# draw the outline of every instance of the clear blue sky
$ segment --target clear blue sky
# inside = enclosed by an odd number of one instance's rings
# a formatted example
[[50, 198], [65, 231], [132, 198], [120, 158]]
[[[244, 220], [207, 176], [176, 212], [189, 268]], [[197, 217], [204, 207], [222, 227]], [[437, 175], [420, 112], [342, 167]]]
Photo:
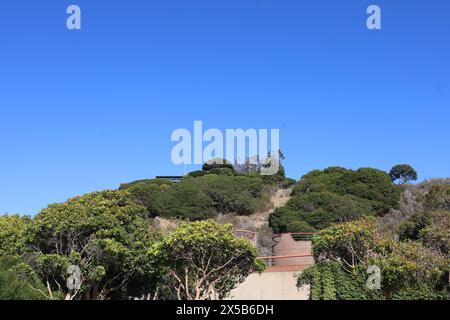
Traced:
[[[43, 1], [1, 0], [0, 12], [0, 212], [34, 214], [48, 204], [91, 191], [117, 187], [120, 183], [165, 174], [182, 174], [185, 168], [171, 165], [171, 131], [177, 128], [192, 128], [193, 120], [202, 120], [207, 128], [281, 128], [281, 143], [288, 175], [297, 178], [312, 169], [336, 165], [352, 168], [371, 166], [388, 171], [395, 163], [411, 163], [422, 178], [450, 176], [450, 0], [345, 1], [325, 0], [292, 1], [282, 0], [114, 0], [49, 0]], [[369, 31], [366, 27], [366, 9], [369, 4], [378, 4], [382, 10], [382, 31]], [[82, 31], [66, 30], [66, 8], [72, 4], [80, 5], [82, 12]]]

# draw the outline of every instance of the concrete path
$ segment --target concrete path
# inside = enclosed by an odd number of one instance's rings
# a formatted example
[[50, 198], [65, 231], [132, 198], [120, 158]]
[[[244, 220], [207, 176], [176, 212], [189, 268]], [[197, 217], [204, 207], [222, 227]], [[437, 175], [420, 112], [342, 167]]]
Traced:
[[230, 297], [226, 300], [309, 300], [309, 287], [305, 287], [298, 290], [296, 286], [297, 278], [299, 272], [275, 272], [271, 273], [255, 273], [250, 275], [243, 283], [230, 293]]

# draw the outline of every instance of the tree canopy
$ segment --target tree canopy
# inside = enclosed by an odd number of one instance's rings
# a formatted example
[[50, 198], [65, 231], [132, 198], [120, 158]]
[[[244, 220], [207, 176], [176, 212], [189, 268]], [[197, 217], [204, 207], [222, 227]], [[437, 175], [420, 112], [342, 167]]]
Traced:
[[25, 248], [26, 234], [27, 228], [30, 224], [31, 220], [28, 216], [20, 217], [19, 215], [4, 215], [0, 217], [0, 257], [5, 256], [11, 256], [20, 255], [24, 252]]
[[182, 224], [167, 237], [154, 247], [155, 256], [159, 258], [162, 266], [167, 269], [172, 278], [173, 285], [176, 290], [178, 299], [197, 300], [204, 300], [216, 298], [224, 298], [228, 292], [245, 279], [253, 270], [262, 270], [263, 266], [256, 260], [257, 250], [247, 239], [236, 238], [233, 234], [231, 225], [225, 225], [210, 221], [200, 221], [188, 224]]
[[[149, 222], [143, 218], [145, 208], [137, 204], [126, 191], [103, 191], [96, 192], [73, 198], [64, 203], [54, 204], [43, 210], [34, 219], [28, 239], [34, 257], [28, 261], [50, 290], [63, 292], [70, 300], [78, 295], [92, 299], [106, 299], [116, 294], [120, 296], [120, 291], [131, 278], [144, 274], [149, 274], [151, 265], [150, 261], [149, 248], [155, 240], [156, 236], [149, 232]], [[81, 270], [81, 277], [82, 285], [79, 291], [68, 290], [65, 285], [67, 277], [67, 268], [71, 265], [77, 265]]]
[[400, 164], [395, 166], [391, 169], [389, 174], [393, 182], [397, 182], [401, 184], [403, 184], [408, 183], [408, 182], [417, 180], [417, 173], [415, 169], [409, 165], [407, 164]]

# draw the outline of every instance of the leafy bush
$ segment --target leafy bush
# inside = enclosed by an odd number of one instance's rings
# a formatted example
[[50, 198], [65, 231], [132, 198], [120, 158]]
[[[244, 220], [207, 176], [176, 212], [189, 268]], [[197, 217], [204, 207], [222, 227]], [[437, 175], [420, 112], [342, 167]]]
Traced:
[[139, 204], [149, 209], [152, 199], [155, 193], [167, 191], [173, 186], [173, 183], [166, 179], [151, 179], [147, 180], [140, 180], [125, 184], [122, 184], [118, 190], [127, 190]]
[[426, 195], [424, 196], [424, 200], [425, 208], [429, 210], [434, 210], [438, 209], [450, 211], [450, 185], [433, 185], [430, 189]]
[[153, 200], [150, 206], [150, 211], [153, 216], [165, 216], [193, 220], [207, 219], [214, 217], [219, 213], [235, 213], [243, 215], [253, 214], [257, 208], [261, 206], [261, 200], [269, 201], [265, 196], [265, 186], [263, 181], [260, 177], [238, 176], [208, 174], [194, 178], [188, 178], [164, 192], [158, 192], [152, 195]]
[[448, 260], [417, 242], [397, 242], [392, 247], [392, 251], [387, 254], [378, 255], [371, 259], [370, 263], [378, 266], [381, 270], [381, 285], [383, 293], [386, 299], [411, 299], [415, 300], [420, 299], [431, 300], [443, 298], [450, 299], [450, 287], [448, 284]]
[[191, 177], [195, 178], [203, 176], [207, 174], [208, 174], [208, 172], [201, 170], [196, 170], [198, 171], [193, 171], [188, 174]]
[[322, 171], [314, 170], [304, 176], [293, 189], [292, 198], [284, 208], [277, 209], [270, 217], [270, 224], [275, 232], [307, 232], [313, 230], [318, 230], [329, 227], [332, 223], [350, 221], [366, 215], [381, 215], [387, 213], [389, 209], [398, 207], [401, 189], [392, 183], [390, 177], [384, 172], [370, 168], [362, 168], [356, 171], [338, 167], [331, 167]]
[[216, 211], [224, 214], [229, 213], [235, 213], [245, 215], [255, 212], [257, 205], [257, 201], [263, 196], [264, 190], [264, 185], [262, 179], [258, 177], [236, 176], [228, 176], [208, 175], [194, 180], [193, 183], [199, 186], [203, 192], [211, 198], [214, 207]]
[[[270, 217], [270, 222], [275, 232], [303, 232], [316, 231], [328, 227], [335, 222], [343, 222], [353, 220], [364, 215], [372, 214], [370, 204], [350, 195], [343, 196], [328, 192], [315, 192], [293, 197], [285, 207], [276, 210]], [[299, 230], [298, 226], [303, 226]]]
[[18, 257], [3, 256], [0, 260], [0, 300], [43, 300], [47, 299], [45, 295], [46, 289], [42, 283], [34, 273], [26, 277], [17, 272], [16, 271], [18, 265], [24, 262]]
[[18, 215], [4, 215], [0, 217], [0, 257], [5, 256], [10, 256], [19, 255], [23, 253], [25, 249], [25, 244], [26, 230], [32, 220], [28, 217], [21, 217]]
[[198, 185], [192, 183], [192, 179], [188, 179], [176, 185], [164, 192], [158, 192], [153, 195], [149, 208], [152, 216], [172, 217], [181, 219], [198, 220], [211, 218], [216, 215], [211, 198], [206, 195]]
[[364, 274], [360, 273], [352, 274], [344, 270], [338, 262], [334, 261], [321, 261], [315, 265], [306, 269], [298, 278], [297, 286], [300, 287], [306, 285], [311, 285], [311, 300], [367, 300], [373, 297], [374, 295], [368, 292], [365, 287], [365, 281]]
[[375, 248], [376, 228], [376, 220], [369, 217], [346, 223], [333, 225], [333, 226], [318, 233], [313, 239], [313, 253], [316, 260], [325, 259], [329, 259], [333, 260], [338, 259], [342, 260], [345, 264], [353, 268], [357, 262], [366, 262]]
[[[377, 231], [377, 221], [372, 217], [336, 225], [322, 231], [313, 238], [313, 251], [317, 264], [302, 275], [299, 280], [299, 285], [308, 284], [312, 286], [313, 299], [332, 299], [351, 298], [351, 291], [357, 295], [353, 298], [384, 299], [450, 299], [448, 280], [448, 258], [418, 242], [398, 242], [383, 238]], [[364, 286], [367, 278], [366, 271], [368, 267], [375, 265], [381, 269], [381, 290], [367, 291]], [[344, 294], [339, 293], [343, 286], [352, 288]], [[342, 276], [340, 280], [335, 279], [337, 275]], [[333, 263], [340, 268], [332, 267]], [[330, 273], [330, 267], [335, 271]]]
[[450, 227], [450, 211], [442, 210], [430, 211], [416, 213], [409, 219], [400, 226], [400, 240], [415, 240], [420, 241], [428, 247], [438, 251], [445, 255], [448, 255], [450, 251], [450, 237], [449, 233]]

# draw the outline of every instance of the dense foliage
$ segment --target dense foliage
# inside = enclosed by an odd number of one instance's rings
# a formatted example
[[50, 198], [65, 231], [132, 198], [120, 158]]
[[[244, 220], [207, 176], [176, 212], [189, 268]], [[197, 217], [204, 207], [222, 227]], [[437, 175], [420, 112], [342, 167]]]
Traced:
[[262, 265], [256, 260], [257, 250], [250, 242], [244, 239], [236, 238], [233, 234], [231, 225], [224, 225], [211, 221], [200, 221], [188, 224], [182, 224], [161, 242], [154, 247], [155, 254], [160, 260], [162, 265], [172, 277], [173, 286], [176, 290], [178, 299], [197, 300], [203, 300], [215, 298], [224, 298], [228, 292], [238, 284], [244, 281], [247, 276], [255, 270], [262, 270]]
[[389, 209], [397, 207], [401, 191], [399, 187], [393, 184], [389, 176], [385, 172], [370, 168], [362, 168], [355, 171], [337, 167], [331, 167], [322, 171], [316, 170], [305, 175], [293, 189], [292, 198], [286, 206], [275, 211], [270, 218], [270, 223], [275, 232], [310, 232], [325, 228], [336, 222], [344, 222], [353, 220], [365, 215], [381, 215], [387, 213]]
[[[312, 299], [323, 300], [352, 299], [450, 299], [450, 288], [448, 282], [448, 273], [449, 257], [429, 247], [422, 243], [409, 241], [399, 242], [388, 239], [378, 232], [378, 225], [376, 220], [371, 217], [359, 220], [335, 225], [320, 232], [313, 240], [314, 256], [318, 263], [304, 272], [299, 278], [298, 285], [311, 284]], [[381, 270], [380, 289], [371, 290], [366, 286], [367, 272], [369, 266], [376, 266]]]
[[436, 185], [431, 187], [421, 199], [423, 203], [422, 210], [418, 210], [408, 219], [400, 225], [399, 236], [401, 240], [409, 240], [420, 241], [430, 247], [444, 255], [448, 255], [450, 251], [450, 185]]
[[204, 174], [185, 177], [180, 183], [175, 184], [163, 179], [143, 180], [121, 185], [120, 189], [129, 191], [137, 202], [147, 208], [147, 212], [153, 217], [159, 216], [191, 220], [199, 220], [213, 218], [219, 214], [235, 213], [242, 215], [249, 215], [268, 204], [269, 200], [269, 185], [258, 175], [233, 175], [210, 173], [219, 170], [226, 170], [230, 168], [214, 168]]
[[43, 284], [35, 274], [29, 274], [27, 275], [22, 272], [18, 272], [18, 268], [23, 262], [21, 258], [16, 256], [0, 256], [0, 300], [42, 300], [46, 299], [45, 295], [43, 294], [46, 290]]
[[[2, 231], [0, 235], [0, 299], [127, 299], [131, 297], [150, 299], [208, 299], [224, 296], [254, 270], [260, 270], [261, 266], [256, 260], [257, 250], [248, 240], [235, 238], [232, 232], [232, 226], [205, 221], [182, 225], [164, 238], [151, 224], [151, 220], [145, 218], [146, 209], [137, 203], [126, 190], [96, 192], [73, 198], [63, 203], [50, 205], [33, 218], [14, 216], [3, 216], [0, 220]], [[70, 288], [66, 285], [74, 266], [80, 267], [79, 286]], [[184, 280], [189, 275], [189, 285], [180, 291], [180, 284], [175, 281], [181, 271]], [[201, 266], [204, 272], [200, 281], [198, 271]]]
[[212, 200], [202, 191], [200, 187], [187, 180], [173, 186], [169, 189], [163, 192], [154, 193], [149, 208], [150, 212], [153, 217], [159, 216], [193, 220], [206, 219], [214, 217], [216, 213], [214, 209]]
[[150, 207], [152, 200], [152, 198], [155, 193], [167, 191], [171, 188], [173, 184], [169, 180], [165, 179], [149, 179], [145, 180], [140, 180], [129, 183], [122, 184], [118, 190], [127, 190], [134, 198], [138, 203], [146, 208]]
[[[28, 235], [28, 241], [33, 257], [29, 263], [42, 280], [54, 291], [63, 292], [69, 299], [80, 295], [87, 299], [105, 299], [114, 296], [121, 296], [121, 291], [128, 281], [134, 277], [152, 273], [148, 249], [156, 239], [155, 235], [149, 232], [149, 222], [143, 218], [145, 209], [134, 201], [129, 194], [123, 191], [104, 191], [73, 198], [64, 203], [51, 205], [36, 216], [33, 222]], [[72, 292], [63, 285], [67, 278], [67, 269], [69, 265], [78, 265], [81, 269], [82, 285], [79, 291]]]
[[10, 255], [8, 256], [13, 256], [22, 254], [25, 249], [26, 231], [31, 221], [31, 220], [28, 216], [22, 217], [18, 215], [4, 215], [0, 217], [0, 257]]
[[[165, 179], [141, 180], [121, 185], [120, 190], [96, 192], [73, 198], [63, 203], [49, 205], [33, 218], [14, 215], [0, 216], [0, 299], [187, 299], [198, 300], [223, 298], [252, 272], [264, 270], [263, 262], [256, 260], [258, 250], [247, 240], [235, 238], [231, 225], [219, 224], [209, 219], [221, 214], [234, 213], [246, 215], [261, 211], [269, 202], [272, 189], [292, 186], [295, 182], [286, 178], [283, 166], [276, 176], [263, 177], [256, 172], [242, 172], [227, 164], [212, 163], [182, 179], [178, 184]], [[305, 175], [293, 188], [292, 196], [287, 205], [276, 210], [270, 217], [270, 223], [275, 232], [320, 232], [313, 238], [313, 252], [316, 264], [301, 274], [297, 286], [311, 285], [311, 298], [315, 300], [416, 299], [450, 299], [449, 276], [450, 254], [450, 186], [445, 179], [436, 184], [429, 181], [422, 185], [395, 185], [393, 181], [414, 178], [403, 167], [390, 175], [376, 169], [364, 168], [355, 171], [333, 166], [322, 171], [316, 170]], [[155, 216], [170, 217], [196, 221], [182, 224], [163, 236], [152, 222]], [[381, 289], [369, 289], [366, 284], [369, 266], [378, 266], [381, 272]], [[68, 289], [67, 285], [69, 266], [80, 266], [80, 287]]]
[[366, 300], [379, 298], [379, 295], [373, 293], [365, 289], [366, 275], [358, 269], [358, 272], [350, 273], [343, 269], [341, 265], [338, 261], [320, 261], [313, 267], [306, 269], [298, 279], [297, 286], [310, 285], [311, 287], [311, 293], [310, 298], [313, 300]]

